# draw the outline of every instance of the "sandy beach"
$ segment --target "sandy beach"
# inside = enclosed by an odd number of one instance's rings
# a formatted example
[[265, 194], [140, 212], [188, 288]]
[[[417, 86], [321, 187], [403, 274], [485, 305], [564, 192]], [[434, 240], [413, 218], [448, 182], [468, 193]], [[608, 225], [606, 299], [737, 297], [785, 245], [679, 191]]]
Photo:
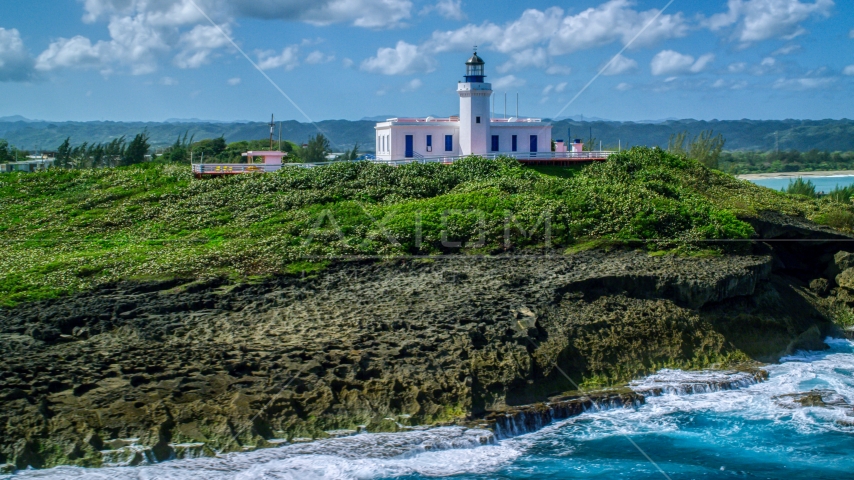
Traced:
[[736, 178], [747, 180], [770, 179], [786, 178], [811, 177], [823, 177], [846, 176], [854, 176], [854, 170], [849, 170], [845, 171], [821, 171], [799, 172], [783, 172], [767, 173], [749, 174], [737, 175]]

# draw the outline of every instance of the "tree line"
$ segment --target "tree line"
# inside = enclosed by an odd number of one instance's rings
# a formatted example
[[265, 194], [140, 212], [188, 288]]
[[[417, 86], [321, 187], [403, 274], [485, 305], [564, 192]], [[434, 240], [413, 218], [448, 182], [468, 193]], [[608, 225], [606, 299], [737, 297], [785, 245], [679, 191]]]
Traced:
[[[270, 143], [268, 139], [227, 143], [224, 137], [205, 139], [197, 141], [187, 132], [177, 138], [172, 145], [160, 151], [152, 150], [148, 133], [142, 132], [129, 141], [124, 136], [105, 143], [84, 143], [73, 147], [71, 137], [66, 138], [56, 149], [55, 167], [73, 169], [103, 168], [133, 165], [145, 162], [174, 163], [186, 164], [203, 162], [208, 163], [240, 163], [246, 161], [242, 154], [248, 151], [265, 151], [270, 149]], [[288, 154], [286, 161], [294, 163], [316, 163], [328, 161], [331, 149], [329, 140], [321, 133], [309, 138], [306, 144], [299, 145], [291, 141], [283, 141], [280, 146], [274, 143], [274, 148], [279, 148]], [[28, 152], [17, 149], [0, 138], [0, 164], [26, 160]], [[357, 145], [334, 158], [337, 160], [355, 160], [359, 158], [359, 146]]]
[[26, 159], [30, 152], [28, 151], [19, 149], [11, 145], [4, 139], [0, 139], [0, 163], [8, 163]]
[[725, 152], [721, 158], [721, 170], [735, 174], [785, 172], [854, 170], [854, 152], [831, 152], [814, 149], [806, 152], [801, 152], [796, 150], [761, 152], [746, 151], [742, 152]]
[[148, 160], [150, 150], [149, 137], [146, 131], [135, 136], [133, 140], [127, 142], [124, 136], [107, 143], [90, 144], [86, 142], [76, 147], [72, 147], [70, 136], [57, 148], [55, 166], [62, 168], [74, 168], [78, 169], [111, 167], [132, 165], [142, 163]]

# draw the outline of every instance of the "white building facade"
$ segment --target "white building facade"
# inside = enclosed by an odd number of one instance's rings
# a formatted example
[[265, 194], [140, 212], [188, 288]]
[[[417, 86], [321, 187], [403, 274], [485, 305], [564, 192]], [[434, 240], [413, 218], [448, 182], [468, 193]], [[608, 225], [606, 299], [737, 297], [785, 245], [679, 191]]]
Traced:
[[466, 63], [465, 81], [458, 84], [457, 92], [460, 98], [460, 115], [447, 118], [393, 118], [376, 125], [376, 158], [380, 161], [392, 161], [425, 158], [455, 157], [473, 155], [507, 155], [519, 158], [534, 158], [551, 154], [552, 126], [538, 119], [524, 118], [491, 118], [490, 102], [493, 93], [491, 84], [485, 82], [485, 62], [475, 53]]

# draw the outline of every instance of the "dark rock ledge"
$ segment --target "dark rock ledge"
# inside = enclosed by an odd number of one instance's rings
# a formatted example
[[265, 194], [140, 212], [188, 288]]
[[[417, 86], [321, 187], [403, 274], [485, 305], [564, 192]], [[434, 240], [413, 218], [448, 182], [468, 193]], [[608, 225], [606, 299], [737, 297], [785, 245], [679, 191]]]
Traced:
[[[828, 314], [847, 290], [825, 274], [841, 247], [828, 243], [800, 250], [800, 264], [782, 262], [793, 253], [778, 245], [754, 246], [754, 254], [699, 258], [649, 255], [638, 251], [586, 252], [570, 256], [464, 258], [341, 263], [307, 278], [282, 277], [254, 285], [227, 285], [220, 279], [193, 279], [182, 282], [120, 284], [58, 300], [24, 305], [0, 314], [0, 464], [39, 468], [62, 464], [137, 463], [265, 447], [363, 431], [394, 431], [417, 425], [486, 423], [502, 434], [580, 412], [594, 404], [629, 406], [656, 392], [620, 392], [596, 399], [560, 397], [575, 387], [554, 368], [556, 364], [586, 389], [621, 384], [663, 368], [699, 369], [776, 359], [799, 348], [821, 348], [823, 336], [835, 331]], [[809, 288], [816, 278], [828, 282], [825, 290]]]

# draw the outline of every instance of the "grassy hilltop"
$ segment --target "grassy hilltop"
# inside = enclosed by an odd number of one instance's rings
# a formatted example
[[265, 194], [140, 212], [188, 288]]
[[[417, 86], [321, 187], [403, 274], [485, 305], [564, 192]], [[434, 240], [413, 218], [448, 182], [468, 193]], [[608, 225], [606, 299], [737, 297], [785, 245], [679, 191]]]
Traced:
[[[755, 233], [745, 220], [766, 210], [779, 211], [849, 230], [854, 216], [850, 205], [781, 194], [708, 169], [698, 163], [657, 149], [635, 148], [602, 163], [571, 170], [527, 168], [511, 159], [492, 161], [472, 157], [451, 165], [421, 164], [393, 167], [360, 162], [311, 169], [287, 168], [275, 174], [246, 175], [204, 180], [194, 180], [187, 166], [146, 164], [125, 168], [0, 175], [0, 239], [5, 247], [0, 259], [0, 306], [53, 297], [124, 279], [223, 276], [243, 278], [323, 268], [326, 259], [354, 255], [404, 256], [462, 252], [468, 254], [498, 254], [508, 250], [581, 249], [594, 240], [638, 241], [660, 251], [703, 240], [749, 238]], [[442, 242], [464, 242], [460, 249]], [[505, 231], [510, 231], [510, 244], [506, 244]]]

